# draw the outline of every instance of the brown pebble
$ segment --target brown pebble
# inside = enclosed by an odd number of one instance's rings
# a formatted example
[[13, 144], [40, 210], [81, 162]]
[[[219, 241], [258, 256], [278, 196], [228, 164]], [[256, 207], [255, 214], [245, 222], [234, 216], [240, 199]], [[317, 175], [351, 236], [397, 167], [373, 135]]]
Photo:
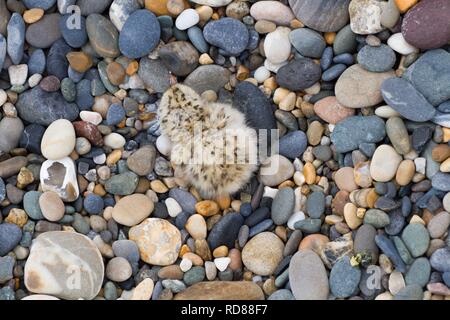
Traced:
[[126, 75], [126, 72], [122, 65], [116, 62], [111, 62], [113, 63], [108, 64], [106, 70], [108, 78], [112, 84], [117, 86], [121, 84], [122, 84], [125, 79]]
[[445, 161], [446, 159], [450, 157], [450, 146], [446, 144], [440, 144], [436, 146], [435, 146], [432, 151], [432, 158], [434, 161], [441, 162]]
[[102, 146], [103, 144], [103, 138], [98, 128], [98, 127], [91, 123], [84, 121], [77, 121], [72, 123], [76, 132], [77, 137], [83, 137], [87, 139], [93, 144], [96, 146]]
[[44, 14], [44, 10], [40, 8], [31, 8], [33, 9], [26, 10], [23, 14], [23, 19], [27, 24], [31, 24], [35, 23], [40, 20], [43, 16]]
[[41, 210], [44, 217], [49, 221], [55, 222], [61, 220], [64, 215], [65, 211], [64, 203], [58, 195], [57, 193], [51, 191], [47, 191], [42, 194], [39, 198], [39, 205]]
[[93, 65], [93, 61], [91, 56], [83, 52], [69, 52], [66, 56], [67, 60], [68, 60], [71, 67], [73, 69], [78, 72], [83, 73], [90, 69]]
[[158, 277], [162, 279], [171, 279], [182, 280], [183, 278], [183, 272], [179, 266], [180, 265], [168, 265], [170, 266], [165, 266], [161, 268], [158, 272]]
[[217, 203], [211, 200], [205, 200], [198, 202], [195, 206], [197, 214], [198, 213], [202, 215], [202, 216], [209, 217], [218, 214], [220, 209]]
[[230, 265], [229, 263], [229, 268], [234, 271], [241, 270], [242, 268], [242, 262], [241, 253], [238, 249], [234, 248], [230, 250], [228, 256], [231, 260]]

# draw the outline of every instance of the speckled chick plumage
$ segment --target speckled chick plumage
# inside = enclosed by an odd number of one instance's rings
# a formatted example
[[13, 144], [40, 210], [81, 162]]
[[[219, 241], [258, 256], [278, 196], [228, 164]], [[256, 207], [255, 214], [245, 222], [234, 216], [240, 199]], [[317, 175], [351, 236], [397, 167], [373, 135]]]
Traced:
[[[175, 164], [177, 174], [195, 187], [205, 199], [237, 192], [247, 183], [257, 168], [256, 160], [257, 150], [257, 133], [246, 125], [245, 116], [230, 105], [218, 103], [209, 103], [205, 101], [193, 90], [186, 86], [178, 84], [170, 88], [163, 96], [158, 111], [162, 133], [170, 139], [173, 145], [171, 152], [171, 161]], [[193, 155], [197, 156], [197, 160], [193, 161]]]

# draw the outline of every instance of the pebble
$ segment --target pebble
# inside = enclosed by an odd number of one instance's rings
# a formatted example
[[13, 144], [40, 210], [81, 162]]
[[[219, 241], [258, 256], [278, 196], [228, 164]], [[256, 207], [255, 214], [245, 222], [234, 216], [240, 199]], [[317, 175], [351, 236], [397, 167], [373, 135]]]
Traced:
[[424, 287], [429, 281], [431, 272], [431, 268], [430, 263], [427, 258], [423, 257], [417, 259], [413, 262], [405, 276], [406, 285], [413, 285], [415, 284], [421, 286], [419, 287]]
[[53, 122], [46, 130], [42, 138], [41, 147], [41, 151], [44, 157], [50, 160], [57, 160], [69, 156], [75, 147], [75, 131], [70, 121], [64, 119], [60, 119]]
[[38, 22], [32, 24], [27, 28], [25, 36], [27, 42], [34, 47], [43, 49], [51, 47], [52, 44], [62, 36], [60, 28], [59, 29], [61, 16], [59, 13], [45, 14]]
[[[157, 20], [155, 15], [147, 10], [137, 10], [131, 14], [124, 24], [120, 33], [118, 45], [119, 45], [120, 52], [129, 58], [134, 59], [148, 55], [158, 44], [160, 36], [160, 25]], [[140, 39], [140, 41], [135, 41], [136, 39]]]
[[357, 44], [356, 41], [356, 35], [352, 30], [350, 24], [343, 28], [338, 32], [337, 32], [333, 45], [333, 50], [336, 56], [337, 55], [342, 54], [350, 52], [354, 52], [356, 49]]
[[162, 92], [166, 91], [169, 87], [169, 71], [164, 65], [161, 60], [151, 60], [147, 58], [142, 58], [139, 64], [138, 74], [144, 83], [146, 88], [149, 88], [157, 92]]
[[429, 234], [426, 228], [422, 224], [418, 223], [411, 223], [406, 226], [402, 233], [402, 239], [409, 251], [413, 257], [419, 257], [423, 255], [427, 250], [429, 246], [430, 238]]
[[303, 90], [308, 88], [315, 84], [321, 77], [321, 67], [312, 60], [308, 58], [299, 58], [301, 59], [294, 60], [279, 69], [277, 75], [276, 79], [278, 84], [282, 87], [294, 91]]
[[274, 22], [278, 25], [289, 26], [290, 23], [295, 17], [291, 9], [287, 6], [277, 1], [263, 1], [257, 2], [251, 6], [250, 10], [250, 14], [254, 19], [258, 21], [262, 20]]
[[347, 298], [353, 295], [357, 289], [361, 278], [361, 272], [358, 267], [353, 267], [350, 262], [350, 258], [346, 256], [337, 261], [337, 262], [333, 267], [330, 273], [330, 278], [329, 280], [331, 293], [338, 298]]
[[335, 96], [330, 96], [320, 100], [314, 104], [314, 112], [322, 119], [331, 124], [336, 124], [349, 117], [354, 115], [355, 111], [354, 109], [343, 107], [337, 100]]
[[21, 136], [24, 131], [24, 126], [22, 121], [18, 118], [11, 118], [5, 117], [0, 120], [0, 151], [7, 153], [18, 146]]
[[60, 93], [50, 93], [43, 91], [40, 87], [36, 87], [31, 90], [19, 95], [19, 99], [16, 104], [17, 109], [21, 118], [31, 123], [47, 126], [59, 119], [65, 119], [71, 121], [75, 120], [78, 115], [78, 110], [77, 105], [66, 102]]
[[320, 257], [314, 252], [310, 250], [299, 250], [292, 258], [289, 265], [289, 281], [292, 292], [294, 296], [297, 300], [325, 300], [328, 298], [329, 290], [329, 285], [326, 270]]
[[357, 64], [346, 69], [342, 75], [341, 75], [336, 83], [335, 92], [337, 100], [344, 106], [350, 108], [359, 108], [375, 106], [383, 101], [383, 97], [381, 93], [381, 87], [385, 80], [393, 77], [394, 75], [393, 71], [383, 72], [372, 72], [365, 70], [361, 65]]
[[[74, 232], [67, 232], [56, 231], [52, 232], [46, 232], [40, 235], [35, 239], [25, 266], [25, 273], [24, 277], [25, 285], [29, 291], [40, 294], [50, 294], [59, 298], [71, 300], [84, 299], [91, 300], [97, 295], [101, 288], [103, 280], [104, 270], [104, 266], [102, 257], [99, 251], [93, 242], [85, 236]], [[78, 269], [79, 279], [81, 285], [77, 287], [73, 287], [70, 277], [74, 271], [74, 265], [79, 265], [81, 262], [83, 269]], [[82, 251], [77, 250], [80, 246], [84, 247]], [[73, 270], [71, 274], [67, 270]]]
[[10, 80], [11, 85], [16, 86], [21, 86], [26, 83], [28, 72], [28, 67], [25, 63], [20, 65], [15, 65], [11, 66], [8, 68], [8, 72]]
[[335, 32], [339, 30], [347, 24], [349, 20], [349, 0], [339, 0], [335, 1], [331, 4], [325, 0], [321, 0], [317, 1], [313, 0], [289, 0], [289, 3], [294, 13], [299, 20], [311, 29], [322, 32]]
[[446, 192], [450, 191], [450, 175], [449, 173], [445, 173], [439, 172], [435, 174], [432, 179], [432, 184], [433, 188], [438, 190]]
[[185, 79], [184, 84], [189, 86], [197, 92], [200, 93], [210, 90], [217, 92], [227, 83], [229, 79], [230, 73], [227, 69], [217, 65], [204, 65], [197, 68]]
[[269, 59], [271, 63], [276, 64], [280, 64], [288, 60], [291, 53], [290, 29], [286, 27], [278, 27], [275, 31], [268, 33], [264, 41], [264, 50], [265, 56]]
[[433, 106], [429, 103], [427, 101], [422, 94], [415, 89], [408, 81], [400, 78], [391, 78], [383, 82], [381, 90], [383, 97], [388, 104], [405, 118], [412, 121], [423, 122], [427, 121], [433, 118], [436, 112]]
[[337, 152], [342, 152], [340, 153], [351, 151], [357, 149], [362, 143], [374, 143], [382, 141], [386, 134], [384, 121], [383, 121], [377, 116], [369, 116], [365, 117], [359, 116], [352, 116], [354, 117], [349, 117], [338, 123], [331, 134], [331, 140], [335, 146]]
[[282, 241], [274, 234], [270, 232], [262, 232], [250, 240], [245, 246], [242, 251], [242, 260], [245, 266], [251, 271], [259, 275], [271, 275], [282, 259], [284, 246]]
[[417, 285], [408, 285], [402, 289], [394, 296], [394, 300], [422, 300], [423, 298], [423, 291], [421, 287]]
[[433, 0], [419, 3], [408, 11], [405, 15], [401, 27], [403, 36], [404, 36], [407, 42], [421, 49], [431, 49], [440, 47], [448, 43], [450, 39], [450, 30], [447, 23], [446, 23], [450, 17], [450, 1], [446, 0]]
[[142, 300], [146, 301], [151, 299], [152, 295], [155, 286], [153, 280], [149, 278], [146, 278], [141, 282], [134, 288], [133, 293], [130, 300]]
[[154, 204], [147, 196], [139, 194], [135, 194], [124, 197], [117, 202], [112, 212], [112, 216], [115, 221], [123, 225], [131, 227], [139, 224], [145, 219], [150, 216], [154, 208]]
[[324, 38], [316, 31], [305, 28], [302, 28], [294, 30], [289, 33], [289, 39], [295, 48], [301, 55], [305, 57], [316, 58], [320, 58], [326, 46]]
[[392, 35], [391, 35], [387, 42], [388, 46], [393, 50], [401, 54], [406, 56], [407, 55], [418, 52], [418, 49], [407, 42], [403, 36], [402, 33], [396, 33]]
[[127, 160], [127, 164], [129, 169], [135, 173], [140, 176], [145, 176], [149, 174], [153, 171], [155, 165], [156, 153], [155, 148], [151, 145], [145, 146], [139, 149], [130, 156]]
[[177, 29], [182, 30], [186, 30], [195, 25], [200, 21], [200, 17], [196, 10], [192, 9], [186, 9], [178, 16], [175, 22], [175, 25]]
[[101, 213], [103, 211], [104, 207], [104, 200], [100, 196], [93, 194], [89, 194], [84, 198], [83, 205], [84, 209], [90, 214], [93, 215], [97, 215]]
[[97, 13], [93, 13], [87, 16], [86, 23], [86, 29], [89, 40], [92, 47], [99, 56], [106, 58], [112, 58], [116, 57], [120, 54], [119, 47], [119, 35], [117, 30], [110, 20], [101, 15]]
[[66, 157], [59, 160], [47, 160], [42, 164], [39, 175], [43, 191], [52, 191], [58, 194], [58, 195], [63, 201], [70, 202], [75, 201], [79, 195], [79, 190], [74, 162], [70, 158]]
[[283, 188], [278, 192], [273, 200], [271, 212], [272, 212], [271, 217], [273, 221], [276, 225], [284, 225], [288, 221], [290, 217], [293, 213], [295, 201], [294, 189], [290, 188]]
[[222, 18], [216, 21], [212, 21], [205, 25], [203, 32], [205, 40], [212, 45], [222, 49], [231, 55], [238, 55], [246, 49], [249, 39], [249, 32], [243, 23], [236, 19], [230, 18]]
[[125, 258], [119, 257], [115, 257], [110, 260], [106, 266], [105, 274], [108, 278], [109, 279], [116, 282], [121, 282], [125, 281], [131, 277], [132, 273], [132, 269], [130, 264]]
[[383, 8], [383, 4], [375, 0], [353, 0], [350, 2], [349, 9], [350, 19], [352, 31], [357, 34], [365, 35], [370, 34], [374, 34], [380, 32], [385, 28], [381, 24], [381, 19]]
[[438, 249], [434, 251], [430, 258], [430, 263], [433, 269], [434, 269], [440, 272], [450, 272], [450, 248], [448, 247], [444, 247]]
[[104, 186], [106, 191], [114, 195], [131, 195], [136, 189], [138, 184], [139, 178], [135, 173], [131, 172], [127, 172], [115, 175], [106, 181]]
[[[431, 105], [436, 106], [450, 99], [450, 91], [449, 87], [450, 83], [450, 78], [442, 77], [442, 73], [450, 72], [450, 53], [441, 49], [428, 51], [418, 58], [405, 72], [403, 77], [411, 83], [417, 91], [421, 93]], [[423, 110], [430, 110], [427, 112], [432, 112], [426, 103]], [[425, 75], [428, 80], [422, 79]]]
[[[322, 216], [325, 211], [325, 196], [323, 192], [314, 192], [309, 195], [308, 196], [306, 203], [306, 212], [311, 218], [318, 219]], [[280, 192], [276, 195], [280, 194], [281, 190]]]
[[293, 131], [283, 136], [279, 141], [279, 154], [288, 158], [294, 159], [301, 156], [306, 149], [307, 145], [307, 138], [305, 134], [301, 131]]
[[17, 246], [22, 237], [22, 230], [15, 224], [6, 223], [2, 223], [0, 226], [0, 256], [5, 256]]
[[384, 211], [377, 209], [369, 209], [371, 210], [367, 210], [364, 216], [364, 224], [368, 224], [378, 229], [386, 227], [390, 222], [389, 214], [388, 216]]
[[19, 13], [16, 12], [11, 15], [11, 17], [7, 26], [7, 52], [13, 64], [19, 64], [21, 61], [23, 56], [25, 40], [25, 23], [22, 17]]
[[172, 264], [176, 261], [181, 245], [181, 235], [178, 229], [169, 222], [165, 220], [157, 218], [148, 218], [138, 225], [131, 228], [129, 232], [129, 239], [136, 242], [139, 248], [141, 259], [146, 262], [153, 265], [167, 266]]
[[227, 300], [231, 299], [254, 300], [260, 300], [264, 299], [264, 294], [261, 288], [255, 283], [247, 281], [238, 281], [234, 282], [228, 281], [213, 281], [209, 282], [201, 282], [193, 285], [175, 296], [174, 300], [203, 300], [207, 299], [214, 300]]
[[262, 166], [260, 170], [260, 178], [262, 183], [266, 186], [272, 187], [278, 185], [282, 182], [292, 177], [295, 170], [293, 164], [286, 158], [280, 155], [275, 155], [267, 159], [267, 161]]
[[365, 69], [372, 72], [386, 72], [392, 69], [396, 62], [396, 56], [393, 50], [388, 46], [383, 44], [377, 47], [368, 45], [364, 46], [358, 53], [357, 59], [359, 64]]
[[42, 194], [39, 198], [39, 206], [43, 216], [48, 220], [53, 222], [61, 220], [63, 218], [65, 211], [64, 203], [56, 193], [48, 191]]
[[6, 256], [4, 257], [0, 257], [0, 283], [2, 283], [2, 284], [7, 282], [13, 278], [13, 269], [16, 262], [14, 258], [10, 256]]
[[382, 182], [387, 182], [391, 180], [396, 174], [398, 168], [403, 158], [396, 152], [394, 148], [388, 145], [382, 145], [378, 147], [373, 155], [372, 160], [370, 166], [370, 173], [372, 177], [375, 181]]
[[450, 214], [444, 211], [443, 211], [434, 216], [429, 222], [427, 226], [427, 228], [431, 238], [435, 239], [440, 238], [443, 236], [448, 229], [450, 225]]
[[176, 75], [183, 76], [189, 75], [198, 65], [199, 56], [197, 51], [189, 42], [183, 41], [176, 41], [165, 45], [160, 49], [159, 54], [162, 61], [169, 70]]
[[240, 214], [236, 213], [229, 213], [222, 217], [214, 226], [211, 230], [208, 236], [207, 240], [210, 248], [214, 249], [220, 246], [224, 245], [230, 248], [234, 247], [234, 243], [237, 238], [240, 229], [244, 222], [243, 218]]

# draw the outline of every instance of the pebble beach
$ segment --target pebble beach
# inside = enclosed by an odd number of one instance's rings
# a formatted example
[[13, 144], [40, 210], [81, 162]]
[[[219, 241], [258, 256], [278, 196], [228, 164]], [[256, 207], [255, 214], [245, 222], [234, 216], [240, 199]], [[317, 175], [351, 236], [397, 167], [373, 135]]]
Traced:
[[[0, 0], [0, 300], [450, 300], [450, 0]], [[233, 151], [249, 156], [249, 148], [263, 149], [262, 133], [278, 139], [256, 163], [199, 166], [188, 163], [183, 152], [199, 144], [214, 154], [215, 134], [236, 128], [239, 133], [227, 139], [248, 138], [249, 144], [238, 144]], [[203, 125], [203, 138], [189, 140], [197, 124]]]

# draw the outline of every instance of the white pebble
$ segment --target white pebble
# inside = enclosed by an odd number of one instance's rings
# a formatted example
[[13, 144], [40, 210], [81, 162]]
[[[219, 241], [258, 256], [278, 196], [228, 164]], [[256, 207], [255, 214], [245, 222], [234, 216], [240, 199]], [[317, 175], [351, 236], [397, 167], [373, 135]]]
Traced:
[[222, 272], [226, 270], [228, 266], [231, 262], [231, 259], [228, 257], [222, 257], [220, 258], [216, 258], [214, 261], [215, 264], [218, 270]]
[[294, 174], [293, 178], [294, 182], [297, 186], [301, 186], [305, 184], [306, 179], [303, 173], [299, 171], [296, 171]]
[[399, 33], [394, 34], [388, 39], [387, 43], [389, 47], [395, 51], [403, 55], [408, 55], [419, 51], [417, 48], [409, 44], [404, 38], [401, 32]]
[[80, 113], [80, 117], [83, 121], [88, 122], [95, 125], [99, 125], [102, 121], [103, 120], [101, 114], [97, 112], [87, 111], [81, 111]]
[[183, 258], [179, 265], [181, 270], [181, 271], [185, 272], [189, 271], [192, 267], [193, 264], [191, 260], [186, 258]]
[[20, 65], [11, 65], [8, 69], [10, 81], [10, 84], [14, 86], [15, 85], [20, 86], [24, 84], [25, 84], [28, 74], [28, 67], [25, 63]]
[[3, 89], [0, 89], [0, 106], [4, 106], [2, 105], [7, 101], [8, 97], [6, 93]]
[[158, 150], [162, 155], [167, 156], [169, 155], [172, 149], [172, 144], [168, 136], [164, 135], [162, 135], [158, 137], [156, 141], [156, 146]]
[[275, 64], [279, 64], [287, 61], [290, 55], [291, 51], [291, 44], [289, 38], [290, 29], [286, 27], [279, 27], [274, 31], [269, 33], [266, 37], [264, 41], [264, 51], [267, 58], [271, 62]]
[[183, 11], [177, 18], [175, 24], [177, 29], [181, 30], [185, 30], [195, 25], [199, 22], [200, 18], [199, 15], [196, 10], [190, 8]]
[[321, 144], [323, 146], [329, 146], [331, 143], [331, 141], [329, 137], [325, 136], [324, 135], [321, 139], [320, 145]]
[[375, 114], [380, 117], [382, 118], [386, 118], [387, 119], [391, 117], [399, 116], [400, 114], [391, 107], [387, 105], [383, 106], [381, 106], [375, 109]]
[[94, 163], [95, 163], [99, 165], [104, 164], [106, 161], [106, 154], [103, 153], [103, 154], [96, 156], [93, 158]]
[[426, 158], [422, 157], [417, 157], [419, 158], [414, 159], [415, 166], [416, 168], [416, 172], [423, 174], [425, 174], [426, 166]]
[[104, 137], [104, 142], [105, 146], [107, 146], [113, 149], [119, 149], [123, 147], [125, 145], [126, 141], [124, 137], [119, 134], [116, 133], [112, 133]]
[[296, 222], [305, 220], [305, 214], [301, 211], [294, 213], [289, 219], [287, 223], [288, 227], [292, 230], [295, 230], [294, 226]]
[[261, 65], [254, 73], [254, 78], [259, 82], [257, 83], [262, 83], [269, 78], [271, 74], [269, 70], [266, 67], [262, 66]]
[[265, 186], [264, 189], [263, 197], [267, 197], [274, 198], [278, 192], [279, 190], [275, 188], [270, 188], [272, 187]]
[[167, 198], [165, 201], [166, 206], [169, 214], [173, 218], [178, 216], [182, 211], [182, 209], [178, 202], [175, 199], [171, 198]]
[[43, 78], [41, 74], [33, 74], [28, 80], [28, 85], [32, 88], [38, 85], [42, 79]]

